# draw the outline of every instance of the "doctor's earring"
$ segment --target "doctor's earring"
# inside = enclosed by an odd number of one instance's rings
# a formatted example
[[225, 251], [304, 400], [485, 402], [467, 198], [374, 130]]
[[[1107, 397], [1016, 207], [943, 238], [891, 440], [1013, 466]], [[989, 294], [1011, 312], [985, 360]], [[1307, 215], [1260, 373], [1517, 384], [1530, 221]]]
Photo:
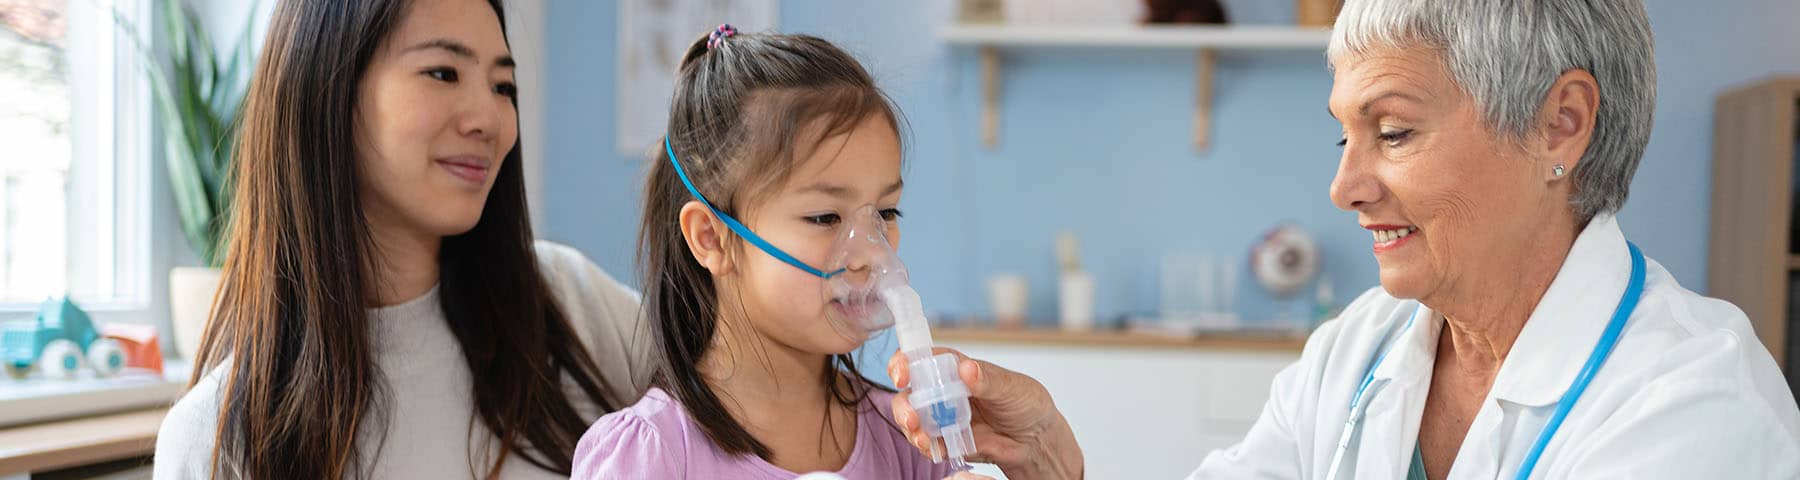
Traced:
[[1566, 172], [1566, 167], [1562, 164], [1557, 164], [1553, 166], [1552, 172], [1554, 177], [1560, 178], [1564, 176]]

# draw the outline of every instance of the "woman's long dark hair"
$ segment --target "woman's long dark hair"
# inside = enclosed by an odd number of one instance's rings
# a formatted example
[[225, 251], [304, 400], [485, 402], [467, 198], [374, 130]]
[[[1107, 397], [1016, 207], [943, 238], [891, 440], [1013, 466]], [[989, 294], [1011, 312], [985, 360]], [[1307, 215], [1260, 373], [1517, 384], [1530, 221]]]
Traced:
[[[277, 5], [246, 101], [233, 165], [234, 200], [221, 288], [197, 361], [193, 382], [223, 363], [222, 395], [213, 463], [215, 476], [267, 479], [284, 478], [331, 479], [362, 476], [362, 447], [385, 439], [359, 437], [358, 432], [378, 432], [388, 407], [375, 361], [368, 312], [370, 293], [379, 282], [378, 257], [358, 193], [355, 117], [358, 87], [374, 54], [408, 11], [408, 0], [286, 0]], [[575, 446], [592, 419], [579, 414], [564, 388], [565, 382], [608, 413], [623, 399], [608, 398], [605, 380], [551, 294], [535, 260], [518, 148], [516, 144], [503, 161], [479, 222], [468, 232], [442, 240], [438, 300], [470, 370], [475, 413], [496, 438], [499, 454], [485, 470], [491, 478], [513, 452], [543, 469], [568, 474]], [[503, 28], [505, 18], [498, 0], [489, 0]]]
[[[818, 37], [802, 35], [744, 34], [722, 39], [719, 45], [709, 49], [705, 36], [690, 45], [681, 63], [666, 135], [698, 190], [723, 211], [744, 219], [742, 206], [776, 189], [795, 168], [803, 141], [817, 141], [847, 133], [872, 114], [886, 118], [888, 127], [899, 131], [898, 111], [865, 70], [852, 56]], [[657, 340], [661, 363], [655, 383], [679, 400], [709, 439], [727, 453], [770, 458], [770, 450], [731, 416], [698, 369], [719, 328], [720, 296], [710, 272], [699, 264], [685, 243], [678, 219], [681, 208], [694, 199], [677, 176], [664, 149], [658, 148], [646, 181], [639, 241], [639, 262], [644, 290], [644, 309]], [[855, 408], [866, 400], [869, 388], [879, 386], [863, 377], [848, 354], [828, 357], [823, 381], [830, 401]], [[840, 371], [856, 379], [846, 390]], [[809, 134], [809, 127], [823, 124], [822, 134]]]

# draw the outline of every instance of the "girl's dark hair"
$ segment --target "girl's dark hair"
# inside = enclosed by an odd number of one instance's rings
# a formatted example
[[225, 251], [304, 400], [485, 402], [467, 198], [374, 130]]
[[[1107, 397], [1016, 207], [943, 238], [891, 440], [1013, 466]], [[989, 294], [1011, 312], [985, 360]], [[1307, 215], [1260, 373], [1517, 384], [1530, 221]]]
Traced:
[[[870, 115], [879, 115], [899, 137], [898, 111], [856, 59], [823, 39], [806, 35], [742, 34], [721, 39], [710, 49], [704, 36], [689, 46], [679, 68], [666, 134], [695, 188], [719, 209], [744, 220], [744, 206], [770, 194], [785, 182], [811, 144], [849, 132]], [[646, 182], [639, 248], [645, 312], [658, 342], [661, 365], [655, 383], [676, 397], [713, 443], [730, 454], [754, 454], [767, 460], [771, 451], [732, 417], [697, 368], [719, 329], [720, 295], [709, 271], [699, 264], [685, 242], [678, 219], [682, 206], [694, 199], [677, 176], [664, 149], [657, 148]], [[827, 358], [824, 379], [831, 401], [854, 408], [865, 402], [870, 387], [884, 388], [862, 376], [848, 353]], [[846, 391], [841, 371], [855, 379]]]
[[[386, 409], [367, 312], [370, 292], [380, 283], [377, 252], [360, 201], [354, 125], [358, 87], [376, 51], [409, 10], [409, 0], [285, 0], [276, 7], [254, 79], [247, 94], [233, 168], [234, 198], [221, 289], [198, 358], [192, 383], [226, 361], [212, 472], [224, 477], [335, 479], [362, 475], [361, 447], [382, 438], [362, 438], [357, 432], [377, 431]], [[606, 413], [621, 399], [608, 399], [605, 379], [551, 294], [538, 268], [529, 222], [518, 145], [504, 159], [479, 221], [470, 231], [442, 240], [438, 301], [470, 370], [475, 413], [495, 436], [499, 453], [485, 472], [491, 478], [513, 452], [543, 469], [568, 474], [575, 447], [591, 420], [577, 411], [569, 395], [584, 395]], [[491, 5], [504, 30], [504, 14], [498, 0]]]

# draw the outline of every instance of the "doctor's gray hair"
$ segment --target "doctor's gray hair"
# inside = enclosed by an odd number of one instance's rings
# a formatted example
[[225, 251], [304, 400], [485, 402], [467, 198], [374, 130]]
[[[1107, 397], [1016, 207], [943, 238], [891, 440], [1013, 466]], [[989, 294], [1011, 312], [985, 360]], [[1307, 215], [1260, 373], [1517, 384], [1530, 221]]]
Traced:
[[1532, 132], [1538, 112], [1559, 75], [1579, 68], [1592, 74], [1598, 83], [1599, 98], [1592, 140], [1572, 174], [1575, 188], [1571, 204], [1578, 221], [1585, 222], [1598, 214], [1616, 212], [1626, 201], [1631, 180], [1643, 154], [1652, 128], [1656, 78], [1651, 30], [1642, 0], [1347, 0], [1336, 22], [1327, 53], [1331, 66], [1345, 58], [1388, 48], [1428, 48], [1437, 50], [1457, 85], [1472, 97], [1490, 130], [1520, 141]]

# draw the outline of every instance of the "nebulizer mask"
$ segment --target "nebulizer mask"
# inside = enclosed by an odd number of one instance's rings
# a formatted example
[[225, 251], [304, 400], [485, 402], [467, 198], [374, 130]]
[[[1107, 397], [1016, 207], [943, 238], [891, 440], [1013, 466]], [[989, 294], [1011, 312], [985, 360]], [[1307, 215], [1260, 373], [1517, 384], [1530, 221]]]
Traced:
[[836, 237], [829, 256], [824, 295], [829, 304], [826, 316], [836, 331], [845, 338], [860, 342], [880, 331], [895, 325], [895, 317], [883, 300], [880, 291], [908, 287], [907, 271], [887, 238], [892, 223], [871, 205], [866, 205], [847, 215], [841, 217], [836, 229]]
[[706, 206], [719, 220], [747, 242], [780, 261], [825, 280], [828, 320], [843, 337], [859, 342], [888, 327], [895, 327], [900, 351], [907, 357], [911, 383], [908, 397], [926, 434], [932, 438], [933, 461], [949, 460], [955, 469], [966, 469], [965, 457], [976, 452], [972, 429], [968, 389], [959, 379], [957, 358], [951, 354], [933, 354], [930, 332], [919, 295], [910, 287], [907, 271], [888, 239], [892, 222], [872, 206], [864, 206], [840, 218], [834, 233], [836, 237], [825, 267], [819, 269], [779, 249], [709, 202], [687, 177], [669, 140], [665, 136], [665, 148], [675, 172], [692, 195]]

